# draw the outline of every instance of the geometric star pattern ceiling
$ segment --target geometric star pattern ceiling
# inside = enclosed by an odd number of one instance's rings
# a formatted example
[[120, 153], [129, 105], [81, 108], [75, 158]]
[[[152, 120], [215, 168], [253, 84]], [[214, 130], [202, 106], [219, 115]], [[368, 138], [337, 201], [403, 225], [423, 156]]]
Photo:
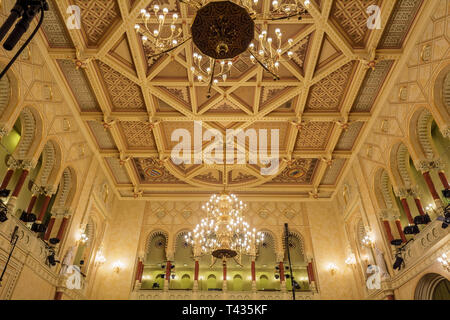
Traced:
[[[207, 98], [207, 85], [197, 82], [190, 72], [194, 47], [190, 41], [155, 61], [146, 58], [151, 52], [136, 35], [134, 25], [140, 23], [139, 10], [155, 4], [150, 0], [51, 0], [49, 17], [41, 30], [48, 42], [50, 56], [56, 61], [78, 106], [79, 114], [103, 161], [102, 165], [110, 175], [121, 197], [139, 196], [161, 198], [185, 195], [203, 195], [222, 189], [224, 185], [240, 194], [259, 197], [328, 198], [332, 196], [370, 118], [384, 84], [401, 53], [401, 49], [423, 1], [419, 0], [378, 1], [311, 0], [307, 15], [301, 20], [264, 21], [255, 19], [256, 32], [266, 29], [269, 35], [275, 34], [275, 29], [280, 27], [284, 39], [292, 38], [294, 43], [292, 60], [282, 60], [279, 71], [280, 81], [275, 81], [259, 67], [252, 64], [248, 55], [244, 54], [235, 59], [228, 80], [212, 88], [211, 96]], [[172, 148], [171, 133], [176, 129], [194, 130], [194, 121], [201, 121], [204, 129], [214, 128], [225, 134], [227, 129], [278, 129], [280, 142], [279, 170], [268, 176], [260, 174], [261, 164], [207, 164], [175, 165], [170, 158]], [[162, 0], [157, 3], [179, 15], [183, 32], [188, 34], [196, 12], [175, 0]], [[66, 8], [72, 4], [78, 5], [82, 11], [81, 30], [67, 30], [65, 26]], [[381, 7], [382, 30], [367, 29], [367, 7], [373, 3]], [[271, 1], [259, 1], [257, 12], [263, 16], [271, 9]], [[368, 68], [366, 63], [374, 50], [377, 63], [375, 70]], [[76, 60], [84, 62], [83, 68], [76, 69]]]

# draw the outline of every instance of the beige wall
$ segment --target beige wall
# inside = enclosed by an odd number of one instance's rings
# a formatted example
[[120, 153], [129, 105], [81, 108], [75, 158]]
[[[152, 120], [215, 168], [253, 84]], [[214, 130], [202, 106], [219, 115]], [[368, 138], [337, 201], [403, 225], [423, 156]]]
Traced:
[[[107, 230], [104, 243], [105, 251], [106, 263], [98, 269], [93, 291], [91, 299], [118, 299], [123, 300], [128, 299], [134, 284], [133, 280], [135, 269], [135, 259], [137, 252], [144, 211], [145, 202], [135, 201], [117, 201], [114, 205], [111, 215], [111, 220]], [[113, 272], [113, 263], [119, 259], [124, 265], [124, 268], [118, 273]]]
[[[345, 265], [345, 252], [346, 244], [344, 232], [342, 225], [343, 221], [332, 202], [326, 203], [309, 203], [307, 206], [308, 217], [311, 225], [311, 233], [315, 264], [318, 274], [318, 283], [320, 291], [321, 299], [359, 299], [352, 269]], [[331, 263], [335, 264], [338, 269], [336, 273], [332, 275], [327, 266]]]

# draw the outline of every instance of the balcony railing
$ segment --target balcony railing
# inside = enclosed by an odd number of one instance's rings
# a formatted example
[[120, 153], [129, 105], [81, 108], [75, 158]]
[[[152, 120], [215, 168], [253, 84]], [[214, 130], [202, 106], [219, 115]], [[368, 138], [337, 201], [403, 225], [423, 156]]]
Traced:
[[[204, 291], [182, 290], [136, 290], [131, 293], [130, 299], [133, 300], [292, 300], [292, 293], [287, 291], [283, 292], [284, 291]], [[305, 291], [300, 292], [296, 291], [296, 300], [315, 300], [319, 299], [319, 295], [317, 293], [310, 291], [305, 292]]]
[[[450, 239], [450, 227], [443, 229], [442, 226], [442, 221], [436, 219], [423, 228], [419, 234], [415, 235], [412, 241], [407, 244], [404, 248], [405, 250], [402, 256], [404, 260], [405, 264], [405, 270], [413, 266], [420, 260], [424, 257], [432, 253], [440, 247], [439, 243], [449, 243]], [[443, 239], [447, 239], [446, 241]]]

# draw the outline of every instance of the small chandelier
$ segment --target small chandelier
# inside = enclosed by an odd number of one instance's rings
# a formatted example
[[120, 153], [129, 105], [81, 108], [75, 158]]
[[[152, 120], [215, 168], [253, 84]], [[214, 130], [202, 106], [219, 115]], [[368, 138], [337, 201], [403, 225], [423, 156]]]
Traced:
[[[258, 43], [256, 46], [253, 42], [249, 44], [250, 59], [253, 64], [259, 63], [264, 69], [274, 77], [274, 80], [279, 80], [278, 71], [280, 64], [281, 58], [285, 50], [282, 50], [282, 35], [281, 31], [279, 28], [275, 29], [276, 41], [276, 46], [274, 49], [273, 45], [275, 41], [270, 37], [268, 37], [266, 29], [259, 34], [258, 39]], [[293, 46], [293, 40], [288, 38], [288, 46], [289, 48]], [[287, 51], [287, 55], [290, 60], [293, 55], [293, 51]]]
[[185, 237], [186, 242], [197, 248], [202, 255], [211, 254], [214, 258], [218, 258], [224, 260], [228, 258], [237, 258], [246, 255], [255, 254], [256, 246], [265, 239], [263, 232], [256, 232], [255, 228], [251, 229], [249, 224], [245, 220], [243, 215], [246, 205], [236, 197], [236, 195], [224, 192], [219, 195], [214, 194], [202, 208], [206, 212], [207, 216], [194, 228], [193, 232], [189, 232]]

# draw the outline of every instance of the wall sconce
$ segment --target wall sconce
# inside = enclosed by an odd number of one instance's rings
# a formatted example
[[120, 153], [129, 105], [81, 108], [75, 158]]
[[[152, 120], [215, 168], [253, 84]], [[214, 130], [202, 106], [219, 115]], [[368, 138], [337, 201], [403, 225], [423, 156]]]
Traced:
[[97, 252], [95, 260], [95, 265], [101, 266], [102, 265], [106, 262], [106, 259], [103, 253], [103, 249], [101, 246]]
[[339, 268], [335, 265], [337, 264], [331, 263], [330, 263], [327, 268], [328, 268], [328, 269], [330, 272], [332, 276], [334, 276], [338, 269]]
[[299, 281], [303, 282], [307, 282], [308, 281], [308, 277], [302, 276], [304, 277], [300, 277], [299, 280]]
[[450, 262], [447, 255], [444, 253], [439, 257], [438, 256], [437, 260], [441, 265], [447, 272], [450, 272]]
[[82, 229], [80, 229], [76, 239], [77, 244], [85, 244], [89, 239], [84, 230]]
[[366, 234], [364, 238], [362, 240], [362, 244], [367, 247], [370, 248], [372, 248], [374, 244], [375, 241], [374, 240], [372, 236], [368, 234]]
[[346, 264], [352, 266], [356, 265], [356, 257], [354, 253], [352, 253], [346, 258], [345, 262]]
[[435, 210], [435, 208], [433, 204], [428, 204], [425, 208], [426, 213], [430, 214], [433, 213], [433, 214], [436, 213]]
[[149, 275], [144, 275], [142, 278], [143, 281], [147, 281], [151, 280], [151, 276]]
[[113, 270], [115, 273], [119, 273], [121, 270], [122, 269], [124, 268], [124, 264], [119, 260], [118, 260], [114, 262], [112, 266]]

